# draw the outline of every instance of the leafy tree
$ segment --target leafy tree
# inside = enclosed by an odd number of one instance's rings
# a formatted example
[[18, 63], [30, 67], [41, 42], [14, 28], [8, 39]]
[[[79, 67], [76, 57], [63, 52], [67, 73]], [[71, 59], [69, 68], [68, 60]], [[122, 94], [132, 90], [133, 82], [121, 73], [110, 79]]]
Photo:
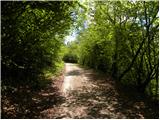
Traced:
[[151, 84], [156, 83], [154, 87], [158, 94], [158, 69], [159, 65], [158, 58], [158, 26], [159, 28], [158, 19], [158, 1], [138, 1], [134, 2], [130, 1], [123, 1], [123, 3], [120, 1], [99, 1], [95, 3], [94, 8], [92, 11], [94, 14], [93, 18], [91, 21], [91, 23], [87, 29], [81, 32], [80, 36], [78, 38], [80, 42], [79, 53], [79, 62], [82, 64], [87, 65], [96, 69], [99, 69], [107, 73], [112, 74], [113, 77], [124, 84], [129, 85], [133, 85], [137, 87], [140, 91], [145, 92], [146, 88]]
[[68, 42], [68, 44], [64, 46], [65, 48], [65, 52], [63, 58], [64, 61], [66, 62], [77, 63], [78, 62], [77, 49], [77, 41], [71, 41], [73, 42]]
[[7, 84], [14, 84], [16, 85], [22, 83], [36, 81], [37, 77], [42, 74], [43, 70], [47, 68], [47, 67], [51, 67], [56, 70], [56, 63], [59, 62], [59, 58], [58, 53], [64, 40], [65, 35], [69, 34], [69, 30], [74, 22], [71, 13], [76, 11], [79, 5], [75, 2], [58, 2], [38, 1], [40, 2], [32, 1], [23, 2], [13, 1], [3, 1], [2, 4], [2, 83]]

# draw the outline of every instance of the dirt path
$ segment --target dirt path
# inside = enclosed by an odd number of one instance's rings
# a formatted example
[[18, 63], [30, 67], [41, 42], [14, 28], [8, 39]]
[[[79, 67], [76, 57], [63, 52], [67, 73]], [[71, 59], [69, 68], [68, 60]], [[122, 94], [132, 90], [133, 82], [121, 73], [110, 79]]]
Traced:
[[64, 100], [59, 104], [44, 110], [39, 114], [41, 114], [40, 118], [85, 118], [89, 119], [96, 118], [104, 118], [108, 119], [110, 118], [114, 119], [119, 118], [157, 118], [157, 115], [148, 103], [144, 102], [140, 95], [130, 93], [128, 96], [127, 92], [129, 92], [127, 90], [125, 95], [124, 90], [122, 93], [117, 89], [115, 84], [113, 80], [111, 80], [105, 76], [104, 75], [100, 75], [89, 69], [85, 69], [81, 68], [77, 65], [76, 64], [66, 63], [65, 66], [65, 71], [64, 80], [60, 88], [60, 92], [64, 98]]
[[[48, 84], [44, 84], [47, 85], [35, 90], [27, 86], [18, 89], [14, 88], [7, 92], [9, 94], [2, 94], [2, 118], [17, 119], [21, 118], [25, 119], [38, 118], [45, 119], [50, 118], [54, 119], [59, 118], [84, 118], [89, 119], [104, 118], [108, 119], [110, 118], [114, 119], [119, 118], [159, 118], [159, 105], [153, 103], [146, 98], [134, 90], [127, 89], [126, 87], [122, 87], [105, 75], [94, 71], [90, 69], [86, 69], [82, 68], [75, 64], [65, 63], [65, 73], [63, 73], [57, 77], [54, 77], [50, 79]], [[45, 80], [42, 81], [45, 82]]]
[[87, 81], [84, 79], [84, 73], [83, 73], [84, 71], [80, 68], [74, 64], [68, 63], [66, 63], [65, 66], [66, 70], [65, 68], [65, 72], [64, 81], [62, 87], [62, 93], [67, 96], [68, 94], [74, 90], [78, 90], [78, 88], [80, 88], [86, 85], [83, 84]]

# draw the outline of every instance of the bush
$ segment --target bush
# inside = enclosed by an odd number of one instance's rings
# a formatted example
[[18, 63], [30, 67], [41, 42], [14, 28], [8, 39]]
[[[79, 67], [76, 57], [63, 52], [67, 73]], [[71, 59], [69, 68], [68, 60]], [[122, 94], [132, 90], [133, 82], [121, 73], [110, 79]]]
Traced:
[[76, 54], [75, 54], [68, 53], [64, 55], [63, 60], [65, 62], [73, 63], [77, 63], [78, 59], [78, 58]]

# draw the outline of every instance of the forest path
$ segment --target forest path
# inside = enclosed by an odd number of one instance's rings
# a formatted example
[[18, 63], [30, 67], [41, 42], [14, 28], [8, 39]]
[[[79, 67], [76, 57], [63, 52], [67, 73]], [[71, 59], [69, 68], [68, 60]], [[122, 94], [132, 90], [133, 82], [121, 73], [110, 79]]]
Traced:
[[136, 97], [130, 93], [130, 97], [125, 94], [120, 93], [120, 92], [121, 91], [117, 90], [115, 82], [111, 80], [105, 76], [98, 73], [95, 73], [93, 70], [89, 69], [85, 69], [80, 67], [76, 64], [66, 63], [65, 66], [65, 72], [64, 79], [62, 83], [59, 87], [61, 93], [65, 100], [60, 104], [50, 108], [41, 112], [41, 118], [85, 118], [89, 119], [96, 118], [107, 118], [105, 119], [114, 118], [149, 118], [153, 118], [153, 110], [148, 106], [146, 104], [141, 98], [141, 97], [136, 95]]

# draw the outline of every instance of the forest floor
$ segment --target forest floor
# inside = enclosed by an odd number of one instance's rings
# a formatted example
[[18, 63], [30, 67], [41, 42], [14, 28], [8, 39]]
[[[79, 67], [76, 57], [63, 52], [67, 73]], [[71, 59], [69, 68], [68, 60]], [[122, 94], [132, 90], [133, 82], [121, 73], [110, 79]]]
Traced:
[[[76, 64], [66, 63], [65, 66], [65, 70], [63, 74], [57, 78], [53, 77], [51, 82], [46, 88], [42, 89], [38, 92], [29, 92], [24, 94], [21, 97], [16, 94], [15, 93], [14, 98], [7, 99], [9, 103], [13, 105], [7, 106], [6, 104], [6, 110], [4, 107], [2, 113], [5, 114], [4, 118], [46, 118], [46, 119], [50, 118], [54, 119], [59, 118], [59, 119], [64, 118], [73, 118], [94, 119], [98, 118], [100, 119], [104, 119], [132, 118], [136, 119], [145, 118], [159, 118], [159, 113], [158, 109], [159, 105], [153, 103], [139, 93], [130, 90], [126, 88], [120, 87], [115, 81], [103, 74], [93, 71], [95, 70], [83, 68]], [[20, 103], [17, 102], [19, 98]], [[7, 102], [4, 97], [5, 103]]]

